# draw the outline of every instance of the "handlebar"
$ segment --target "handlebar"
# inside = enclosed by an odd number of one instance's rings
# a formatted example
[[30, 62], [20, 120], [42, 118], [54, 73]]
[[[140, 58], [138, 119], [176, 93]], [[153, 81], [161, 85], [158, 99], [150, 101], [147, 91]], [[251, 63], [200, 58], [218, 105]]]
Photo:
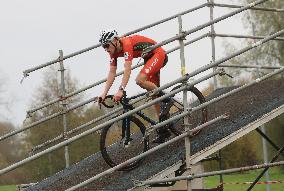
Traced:
[[114, 96], [112, 95], [108, 95], [104, 98], [106, 99], [102, 101], [102, 99], [100, 96], [98, 102], [100, 103], [107, 108], [112, 108], [115, 106], [113, 105], [108, 105], [104, 102], [108, 99], [114, 100], [113, 99]]
[[[114, 95], [108, 95], [106, 96], [104, 101], [100, 100], [102, 99], [100, 97], [98, 101], [100, 103], [107, 108], [113, 108], [114, 106], [114, 104], [112, 105], [105, 104], [107, 103], [105, 101], [108, 99], [114, 100]], [[127, 95], [126, 96], [126, 91], [123, 91], [123, 95], [120, 100], [119, 102], [124, 106], [128, 106], [128, 107], [130, 106], [128, 102], [129, 102], [128, 98], [126, 97]]]

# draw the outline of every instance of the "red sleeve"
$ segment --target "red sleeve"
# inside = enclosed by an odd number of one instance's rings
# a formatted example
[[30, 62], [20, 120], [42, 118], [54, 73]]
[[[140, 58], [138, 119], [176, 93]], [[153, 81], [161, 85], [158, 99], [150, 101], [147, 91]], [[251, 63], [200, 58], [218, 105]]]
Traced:
[[129, 39], [125, 39], [123, 42], [123, 54], [125, 61], [132, 61], [133, 59], [133, 47], [131, 41]]
[[117, 66], [117, 58], [111, 55], [110, 56], [110, 65], [113, 66]]

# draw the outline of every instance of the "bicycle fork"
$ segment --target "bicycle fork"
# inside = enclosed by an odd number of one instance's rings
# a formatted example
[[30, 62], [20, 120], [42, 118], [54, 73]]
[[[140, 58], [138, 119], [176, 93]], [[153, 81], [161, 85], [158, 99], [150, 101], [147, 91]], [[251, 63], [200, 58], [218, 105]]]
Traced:
[[130, 136], [130, 121], [128, 117], [127, 117], [123, 119], [122, 126], [122, 137], [121, 142], [122, 142], [124, 147], [126, 148], [131, 144], [129, 143], [133, 140], [132, 139]]

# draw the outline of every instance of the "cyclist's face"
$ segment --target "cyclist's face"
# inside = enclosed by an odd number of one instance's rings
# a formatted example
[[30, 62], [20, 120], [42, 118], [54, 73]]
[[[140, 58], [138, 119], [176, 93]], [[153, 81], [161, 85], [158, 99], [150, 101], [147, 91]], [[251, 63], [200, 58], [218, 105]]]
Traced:
[[103, 44], [103, 48], [106, 49], [104, 50], [111, 54], [114, 54], [115, 50], [114, 44], [111, 42], [108, 43], [104, 45]]

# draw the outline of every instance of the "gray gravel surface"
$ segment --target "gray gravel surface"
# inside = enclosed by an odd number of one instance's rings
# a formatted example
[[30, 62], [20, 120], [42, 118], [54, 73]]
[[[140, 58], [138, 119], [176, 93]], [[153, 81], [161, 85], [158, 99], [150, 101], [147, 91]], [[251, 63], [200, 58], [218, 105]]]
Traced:
[[[257, 84], [216, 103], [209, 106], [208, 109], [209, 119], [212, 119], [224, 113], [229, 113], [230, 117], [230, 120], [224, 120], [209, 126], [191, 140], [192, 145], [191, 150], [193, 154], [209, 146], [255, 120], [274, 109], [284, 104], [284, 86], [283, 79], [278, 80], [270, 80]], [[174, 164], [179, 160], [184, 159], [184, 141], [181, 140], [147, 157], [136, 169], [129, 172], [116, 172], [100, 179], [79, 190], [126, 190], [133, 187], [132, 179], [139, 180], [144, 180], [156, 174], [166, 168]], [[64, 190], [71, 187], [100, 173], [109, 168], [102, 158], [100, 153], [96, 153], [82, 161], [46, 179], [26, 190]], [[209, 100], [231, 90], [236, 87], [230, 88], [222, 88], [217, 90], [205, 99]]]

